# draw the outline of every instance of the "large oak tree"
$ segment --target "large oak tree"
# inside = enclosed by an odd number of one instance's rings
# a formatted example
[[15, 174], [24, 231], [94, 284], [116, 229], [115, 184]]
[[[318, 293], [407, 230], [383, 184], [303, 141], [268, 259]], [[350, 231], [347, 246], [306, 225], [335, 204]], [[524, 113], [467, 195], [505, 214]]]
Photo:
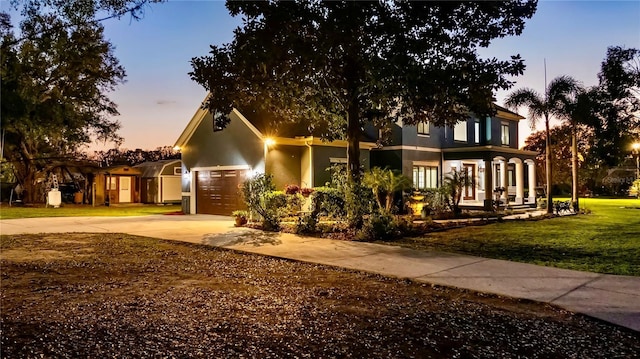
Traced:
[[[350, 178], [356, 182], [360, 181], [359, 144], [363, 127], [369, 120], [382, 129], [399, 120], [406, 124], [430, 121], [436, 125], [451, 125], [468, 118], [471, 111], [481, 117], [493, 114], [492, 102], [494, 89], [509, 89], [512, 84], [506, 77], [521, 74], [525, 67], [518, 54], [506, 60], [480, 58], [477, 49], [488, 46], [493, 39], [522, 33], [526, 19], [534, 15], [537, 1], [463, 2], [407, 1], [346, 2], [317, 1], [294, 1], [226, 2], [231, 15], [242, 17], [243, 25], [235, 31], [233, 42], [220, 46], [212, 46], [209, 55], [193, 58], [190, 77], [211, 93], [203, 105], [214, 113], [229, 113], [233, 107], [254, 106], [272, 114], [275, 122], [291, 122], [306, 123], [311, 133], [318, 134], [327, 140], [342, 138], [348, 141], [347, 159]], [[216, 125], [224, 127], [229, 119], [218, 115]]]
[[0, 69], [1, 74], [2, 160], [9, 163], [17, 180], [27, 191], [27, 201], [38, 200], [35, 185], [38, 177], [68, 160], [77, 157], [80, 147], [96, 139], [119, 141], [117, 131], [121, 125], [112, 117], [118, 114], [116, 104], [109, 99], [108, 93], [124, 80], [125, 72], [113, 54], [113, 47], [104, 37], [99, 15], [103, 19], [131, 14], [135, 19], [140, 16], [144, 5], [155, 0], [104, 1], [92, 0], [14, 0], [11, 2], [23, 16], [16, 32], [7, 13], [0, 13], [1, 58]]

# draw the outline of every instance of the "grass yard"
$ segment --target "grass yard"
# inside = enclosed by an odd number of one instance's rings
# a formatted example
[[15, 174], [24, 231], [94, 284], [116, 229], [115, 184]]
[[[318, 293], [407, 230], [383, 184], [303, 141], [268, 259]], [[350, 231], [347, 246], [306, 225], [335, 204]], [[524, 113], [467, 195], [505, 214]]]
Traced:
[[602, 199], [588, 198], [581, 200], [581, 207], [591, 211], [588, 215], [569, 216], [535, 221], [529, 220], [504, 222], [481, 226], [474, 226], [433, 233], [417, 238], [406, 238], [394, 243], [409, 247], [461, 253], [499, 259], [503, 259], [569, 269], [612, 274], [640, 276], [640, 199]]
[[42, 204], [34, 206], [14, 206], [10, 207], [4, 203], [0, 206], [0, 219], [32, 218], [43, 217], [66, 217], [89, 216], [137, 216], [174, 213], [181, 211], [181, 205], [142, 205], [120, 206], [98, 206], [94, 207], [87, 205], [64, 204], [60, 208], [46, 207]]
[[640, 356], [640, 344], [637, 333], [538, 303], [421, 284], [359, 272], [236, 252], [205, 246], [118, 234], [65, 233], [0, 237], [0, 258], [1, 338], [2, 358], [104, 358], [113, 357], [286, 358], [291, 357], [326, 358], [630, 358]]

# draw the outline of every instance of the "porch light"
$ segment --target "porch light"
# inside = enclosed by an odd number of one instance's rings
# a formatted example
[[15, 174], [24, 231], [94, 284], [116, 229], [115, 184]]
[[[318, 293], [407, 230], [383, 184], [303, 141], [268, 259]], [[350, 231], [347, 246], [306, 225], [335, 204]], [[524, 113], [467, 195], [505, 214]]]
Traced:
[[267, 147], [272, 147], [276, 143], [274, 139], [270, 138], [265, 138], [264, 142]]
[[181, 149], [181, 147], [177, 145], [173, 147], [173, 150], [177, 152], [179, 152]]

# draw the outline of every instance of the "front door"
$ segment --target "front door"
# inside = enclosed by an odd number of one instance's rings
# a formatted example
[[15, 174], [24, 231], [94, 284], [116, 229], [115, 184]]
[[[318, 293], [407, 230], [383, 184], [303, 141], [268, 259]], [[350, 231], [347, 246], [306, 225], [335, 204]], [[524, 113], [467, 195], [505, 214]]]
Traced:
[[119, 202], [122, 203], [130, 203], [131, 201], [131, 177], [125, 176], [123, 176], [119, 178]]
[[463, 170], [466, 174], [470, 180], [471, 184], [464, 188], [463, 199], [466, 200], [475, 200], [475, 164], [463, 164]]

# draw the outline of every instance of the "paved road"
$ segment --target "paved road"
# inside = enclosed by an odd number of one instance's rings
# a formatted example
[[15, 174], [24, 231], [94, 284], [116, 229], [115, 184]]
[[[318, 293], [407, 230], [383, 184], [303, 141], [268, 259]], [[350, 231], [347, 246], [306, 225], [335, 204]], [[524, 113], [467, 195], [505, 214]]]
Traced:
[[546, 302], [635, 330], [640, 332], [640, 277], [616, 276], [560, 269], [513, 262], [440, 252], [421, 251], [377, 244], [302, 237], [290, 234], [267, 233], [245, 228], [235, 228], [230, 217], [203, 215], [173, 216], [166, 215], [138, 217], [71, 217], [0, 220], [0, 234], [83, 232], [122, 233], [218, 246], [241, 251], [336, 266], [414, 280], [420, 282], [451, 286], [513, 297]]

